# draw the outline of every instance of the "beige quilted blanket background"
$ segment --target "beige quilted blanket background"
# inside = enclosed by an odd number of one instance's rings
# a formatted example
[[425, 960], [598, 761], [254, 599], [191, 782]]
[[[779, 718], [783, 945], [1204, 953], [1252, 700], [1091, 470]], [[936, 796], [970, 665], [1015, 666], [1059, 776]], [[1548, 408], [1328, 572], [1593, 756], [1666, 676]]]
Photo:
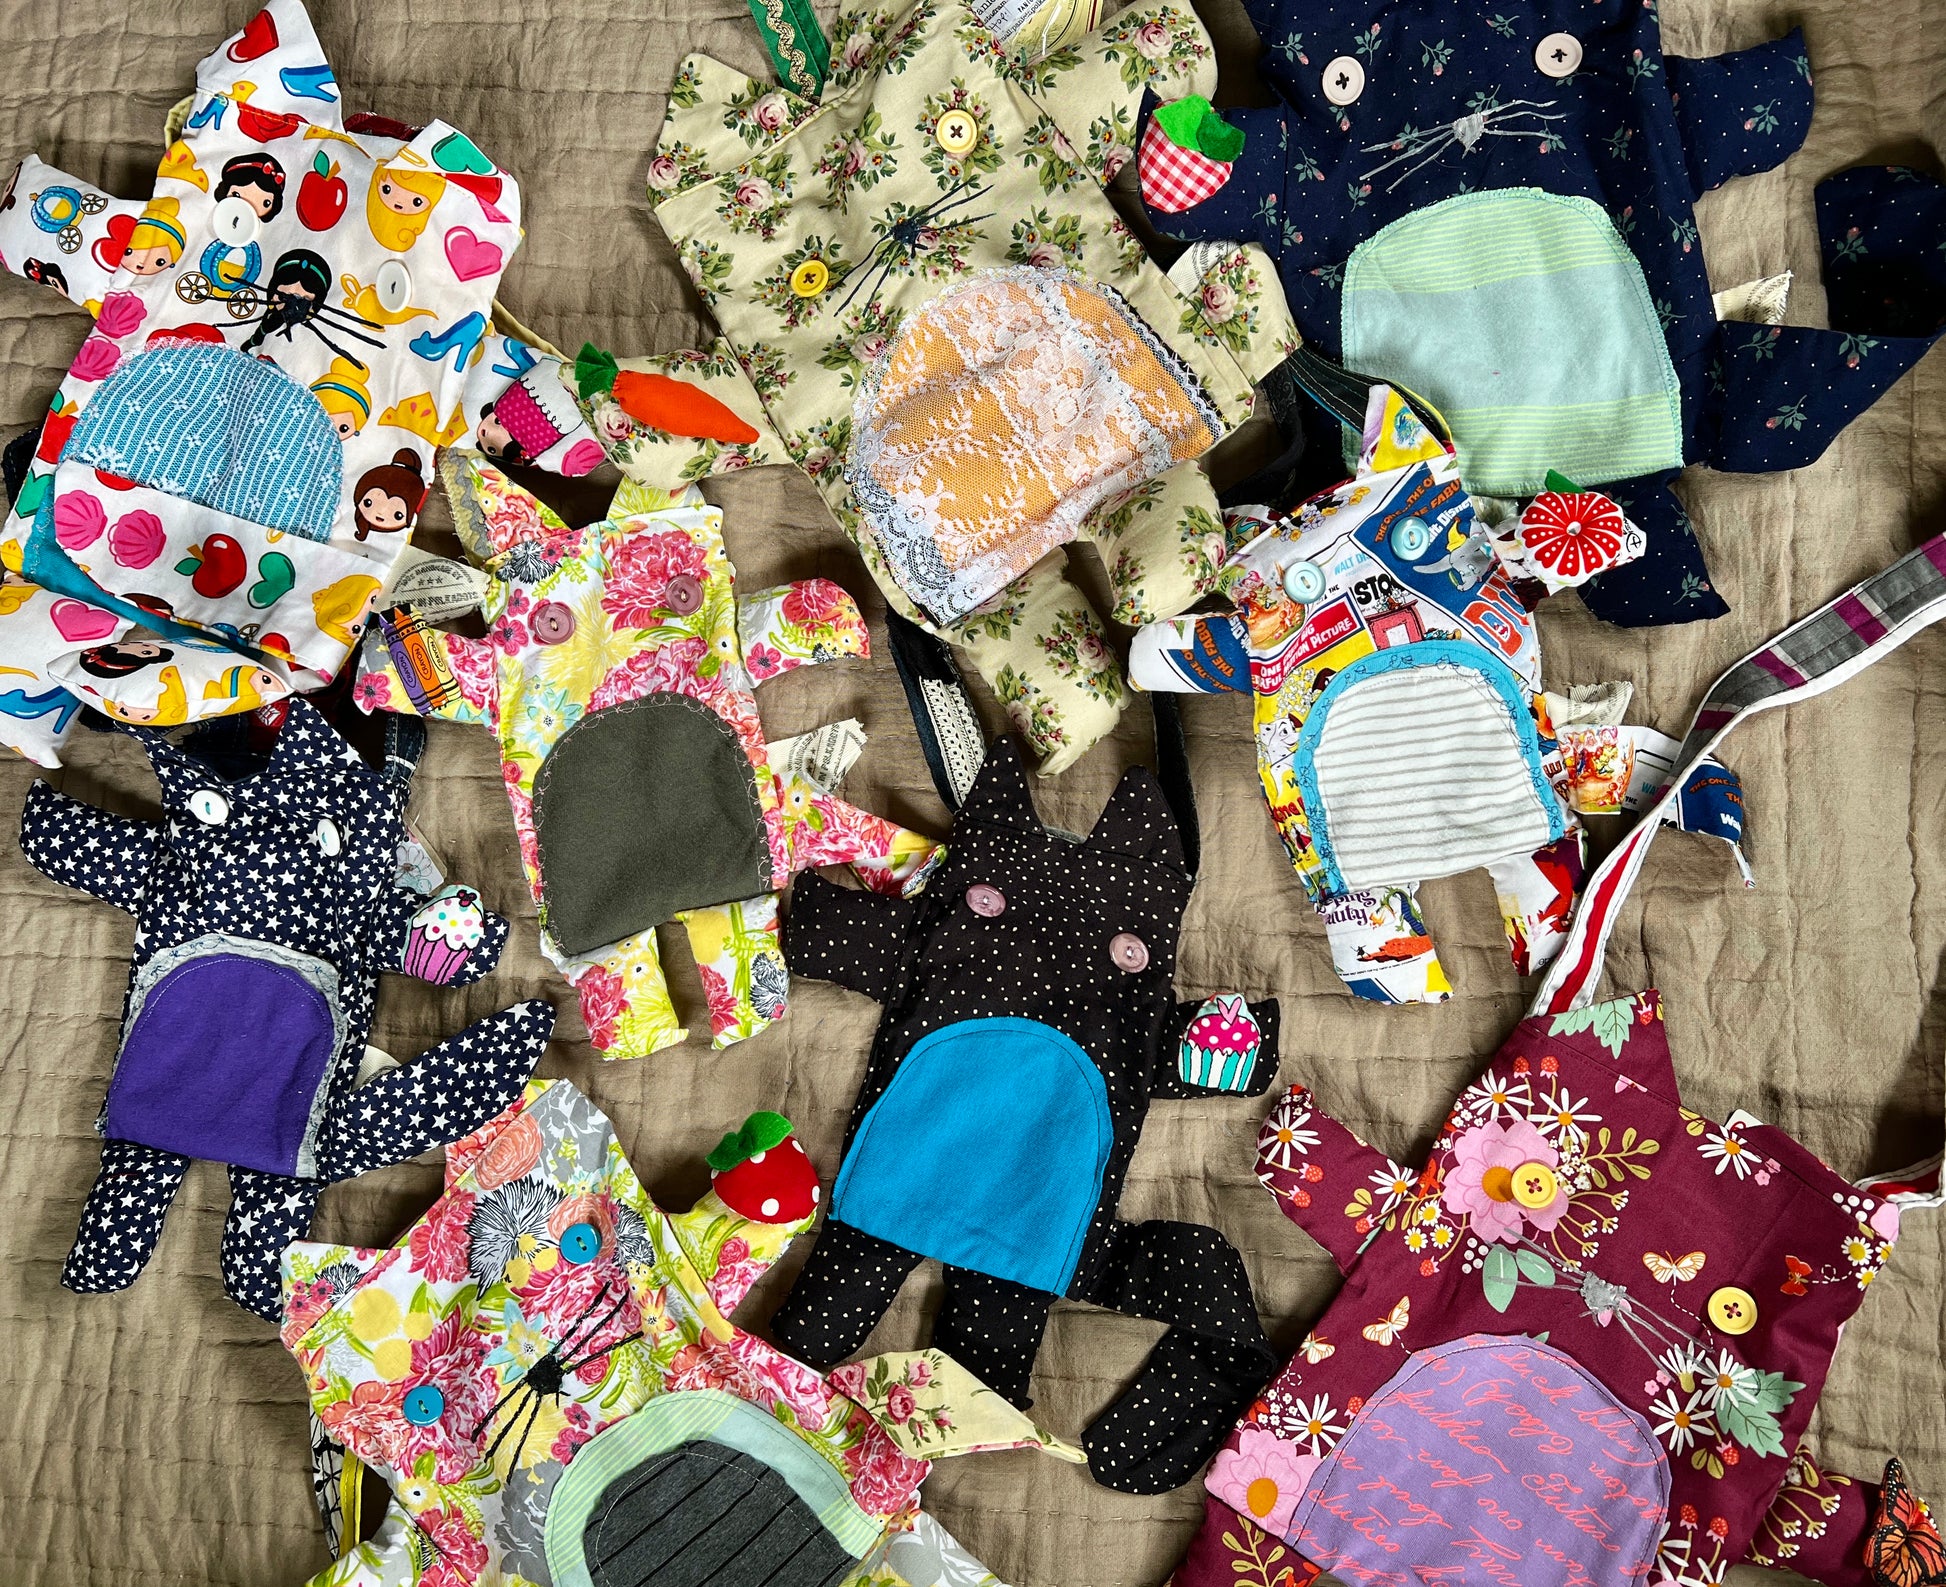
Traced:
[[[20, 860], [14, 823], [33, 768], [0, 763], [0, 1583], [15, 1587], [297, 1584], [326, 1562], [310, 1495], [300, 1380], [272, 1330], [221, 1296], [215, 1254], [228, 1189], [216, 1166], [194, 1168], [145, 1278], [119, 1297], [74, 1297], [56, 1281], [99, 1152], [90, 1128], [108, 1077], [132, 929], [125, 916], [43, 881]], [[1939, 1144], [1946, 1014], [1946, 636], [1936, 630], [1835, 695], [1760, 720], [1727, 746], [1748, 790], [1757, 892], [1744, 892], [1718, 846], [1666, 836], [1619, 934], [1610, 987], [1661, 986], [1688, 1102], [1718, 1117], [1739, 1106], [1789, 1128], [1848, 1175], [1898, 1167]], [[644, 170], [678, 58], [693, 48], [765, 72], [760, 40], [740, 0], [313, 0], [348, 107], [461, 126], [523, 183], [529, 236], [503, 284], [508, 308], [558, 344], [646, 353], [694, 345], [706, 323], [643, 199]], [[1327, 1107], [1393, 1155], [1417, 1161], [1448, 1101], [1523, 1010], [1483, 873], [1428, 887], [1424, 898], [1459, 993], [1447, 1007], [1382, 1011], [1345, 996], [1259, 802], [1243, 704], [1218, 698], [1185, 707], [1207, 838], [1182, 956], [1184, 993], [1236, 988], [1285, 1000], [1284, 1083], [1304, 1079]], [[877, 1013], [863, 998], [804, 983], [784, 1024], [723, 1055], [698, 1040], [636, 1064], [596, 1064], [562, 985], [539, 956], [490, 739], [478, 730], [434, 725], [413, 813], [447, 867], [520, 922], [498, 975], [459, 992], [394, 979], [382, 990], [374, 1041], [404, 1056], [517, 997], [551, 995], [564, 1011], [543, 1072], [569, 1076], [608, 1109], [653, 1193], [680, 1208], [707, 1183], [700, 1154], [756, 1106], [786, 1110], [828, 1175]], [[1541, 619], [1551, 683], [1633, 678], [1640, 718], [1676, 732], [1718, 671], [1787, 622], [1946, 526], [1946, 355], [1934, 354], [1813, 468], [1779, 477], [1690, 476], [1684, 489], [1733, 614], [1708, 626], [1631, 633], [1600, 627], [1564, 596]], [[1805, 24], [1820, 97], [1809, 144], [1781, 169], [1704, 199], [1699, 212], [1716, 286], [1794, 267], [1793, 321], [1822, 317], [1811, 200], [1814, 179], [1860, 159], [1898, 159], [1936, 170], [1946, 142], [1946, 0], [1666, 0], [1670, 50], [1711, 54]], [[115, 192], [148, 194], [167, 108], [189, 90], [195, 61], [248, 16], [248, 0], [0, 0], [0, 161], [31, 151]], [[1164, 1579], [1200, 1511], [1199, 1488], [1142, 1500], [1095, 1488], [1081, 1470], [1019, 1453], [943, 1465], [925, 1490], [937, 1515], [1006, 1581], [1024, 1587], [1131, 1587]], [[1814, 1431], [1826, 1463], [1867, 1475], [1902, 1450], [1922, 1491], [1946, 1499], [1946, 1216], [1916, 1217], [1844, 1343]], [[1250, 1171], [1261, 1100], [1159, 1103], [1132, 1171], [1124, 1212], [1212, 1222], [1243, 1249], [1273, 1341], [1289, 1351], [1335, 1289], [1331, 1263], [1277, 1214]], [[773, 737], [856, 714], [874, 736], [847, 789], [857, 803], [936, 830], [942, 822], [888, 660], [798, 672], [759, 696]], [[746, 588], [816, 572], [871, 598], [871, 585], [804, 480], [775, 469], [712, 487]], [[1036, 1414], [1069, 1436], [1110, 1401], [1155, 1334], [1148, 1324], [1058, 1305], [1039, 1364]], [[32, 422], [84, 334], [85, 318], [40, 287], [0, 281], [0, 439]], [[435, 1197], [439, 1168], [424, 1162], [328, 1192], [319, 1236], [387, 1244]], [[70, 792], [136, 814], [153, 809], [154, 784], [132, 743], [84, 733], [57, 781]], [[1069, 827], [1091, 823], [1122, 767], [1151, 753], [1145, 712], [1040, 795], [1045, 817]], [[1260, 100], [1251, 30], [1233, 0], [1201, 0], [1222, 44], [1225, 96]], [[921, 1339], [937, 1288], [920, 1275], [875, 1336], [874, 1348]], [[682, 1012], [703, 1024], [701, 994], [677, 939], [670, 974]], [[787, 1274], [773, 1274], [741, 1315], [760, 1328]]]

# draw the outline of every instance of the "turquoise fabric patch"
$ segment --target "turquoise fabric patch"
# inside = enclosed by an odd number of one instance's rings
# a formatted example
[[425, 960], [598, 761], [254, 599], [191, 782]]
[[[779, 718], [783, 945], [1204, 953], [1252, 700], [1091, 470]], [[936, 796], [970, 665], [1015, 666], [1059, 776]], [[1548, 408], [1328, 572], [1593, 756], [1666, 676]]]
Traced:
[[993, 1018], [958, 1022], [925, 1036], [904, 1055], [891, 1082], [865, 1115], [838, 1175], [830, 1206], [831, 1217], [918, 1254], [1045, 1292], [1065, 1293], [1100, 1201], [1113, 1134], [1104, 1081], [1098, 1068], [1077, 1043], [1049, 1025], [1029, 1019]]
[[1541, 492], [1549, 468], [1593, 486], [1683, 465], [1680, 389], [1643, 271], [1603, 210], [1591, 200], [1519, 188], [1459, 195], [1399, 219], [1357, 247], [1347, 264], [1342, 297], [1343, 352], [1347, 366], [1401, 385], [1433, 402], [1451, 425], [1464, 480], [1474, 493], [1523, 498]]
[[63, 460], [75, 460], [256, 524], [320, 542], [328, 540], [338, 511], [343, 461], [343, 446], [315, 395], [274, 364], [227, 348], [199, 343], [173, 343], [135, 354], [114, 371], [87, 405], [69, 441]]

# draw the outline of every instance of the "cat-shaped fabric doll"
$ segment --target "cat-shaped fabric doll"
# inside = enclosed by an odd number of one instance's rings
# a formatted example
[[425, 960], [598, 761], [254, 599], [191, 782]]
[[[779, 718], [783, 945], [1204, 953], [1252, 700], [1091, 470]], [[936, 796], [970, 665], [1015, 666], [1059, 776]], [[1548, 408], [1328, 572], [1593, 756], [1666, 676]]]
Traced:
[[1801, 146], [1812, 118], [1811, 70], [1800, 31], [1744, 51], [1698, 60], [1664, 55], [1657, 7], [1628, 0], [1522, 0], [1458, 9], [1435, 0], [1250, 0], [1246, 8], [1265, 46], [1258, 65], [1281, 102], [1218, 113], [1165, 107], [1145, 117], [1138, 154], [1149, 215], [1164, 234], [1187, 241], [1258, 243], [1276, 257], [1292, 314], [1308, 347], [1428, 398], [1451, 422], [1466, 485], [1478, 495], [1525, 499], [1541, 492], [1549, 469], [1612, 496], [1649, 537], [1645, 556], [1597, 576], [1581, 594], [1596, 615], [1630, 626], [1709, 618], [1726, 611], [1670, 483], [1686, 463], [1747, 472], [1807, 465], [1932, 345], [1946, 319], [1946, 186], [1908, 167], [1856, 166], [1818, 184], [1817, 221], [1832, 329], [1782, 325], [1784, 276], [1714, 299], [1693, 209], [1701, 193], [1779, 164]]
[[221, 1240], [224, 1286], [237, 1303], [273, 1321], [280, 1315], [277, 1262], [285, 1243], [306, 1236], [324, 1184], [422, 1154], [476, 1128], [517, 1096], [552, 1034], [553, 1008], [537, 999], [485, 1017], [416, 1060], [361, 1078], [379, 974], [400, 972], [437, 985], [466, 985], [494, 969], [509, 928], [470, 888], [451, 886], [429, 896], [398, 878], [405, 805], [426, 730], [402, 718], [391, 733], [384, 769], [372, 770], [302, 697], [292, 699], [268, 758], [239, 750], [243, 718], [204, 723], [179, 744], [156, 728], [126, 728], [146, 749], [162, 791], [163, 818], [145, 822], [72, 799], [42, 781], [31, 786], [21, 827], [22, 855], [42, 873], [129, 913], [138, 925], [118, 1050], [102, 1115], [103, 1159], [62, 1278], [83, 1293], [123, 1290], [141, 1273], [192, 1158], [229, 1163], [233, 1203]]
[[886, 1005], [825, 1219], [811, 1258], [772, 1325], [777, 1339], [801, 1358], [828, 1367], [856, 1351], [913, 1267], [928, 1256], [946, 1265], [947, 1298], [933, 1340], [998, 1391], [1022, 1404], [1051, 1303], [1063, 1296], [1171, 1323], [1134, 1384], [1084, 1439], [1096, 1479], [1129, 1492], [1157, 1492], [1185, 1482], [1211, 1451], [1227, 1411], [1245, 1403], [1267, 1369], [1266, 1347], [1240, 1256], [1216, 1230], [1192, 1224], [1117, 1219], [1122, 1183], [1152, 1098], [1263, 1092], [1276, 1070], [1276, 1004], [1176, 1003], [1172, 990], [1176, 945], [1191, 885], [1177, 824], [1152, 773], [1129, 770], [1085, 841], [1045, 829], [1034, 809], [1018, 749], [997, 741], [957, 815], [944, 860], [918, 897], [894, 900], [808, 877], [798, 883], [784, 938], [794, 973], [838, 982]]
[[806, 867], [848, 863], [869, 886], [895, 894], [920, 887], [938, 845], [837, 797], [833, 787], [865, 740], [855, 723], [830, 732], [824, 754], [798, 740], [768, 746], [755, 702], [757, 683], [801, 666], [868, 653], [869, 633], [852, 597], [826, 579], [738, 595], [719, 513], [692, 487], [675, 497], [625, 481], [606, 518], [576, 529], [478, 455], [453, 451], [442, 465], [462, 543], [487, 572], [484, 639], [430, 628], [410, 613], [380, 616], [361, 660], [354, 696], [361, 706], [482, 724], [497, 736], [523, 863], [539, 912], [543, 950], [576, 988], [593, 1044], [607, 1058], [641, 1057], [684, 1039], [658, 955], [655, 928], [673, 920], [685, 926], [704, 982], [715, 1045], [747, 1040], [785, 1013], [789, 981], [778, 939], [778, 890]]
[[88, 309], [95, 322], [51, 402], [23, 484], [0, 531], [9, 584], [0, 606], [0, 661], [16, 676], [0, 701], [0, 741], [50, 766], [82, 703], [139, 724], [167, 726], [244, 711], [334, 678], [356, 642], [368, 606], [389, 576], [429, 489], [435, 448], [469, 437], [482, 407], [522, 372], [524, 352], [489, 334], [495, 287], [522, 238], [520, 190], [464, 133], [439, 120], [419, 129], [347, 110], [302, 0], [273, 0], [198, 65], [193, 97], [175, 114], [149, 199], [118, 199], [29, 155], [0, 188], [0, 264]]

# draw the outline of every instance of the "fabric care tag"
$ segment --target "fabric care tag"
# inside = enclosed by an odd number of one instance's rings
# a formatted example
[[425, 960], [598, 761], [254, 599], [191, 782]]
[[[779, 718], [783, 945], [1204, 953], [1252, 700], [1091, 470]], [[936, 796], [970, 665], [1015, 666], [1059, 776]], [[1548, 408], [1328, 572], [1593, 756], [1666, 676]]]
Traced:
[[465, 563], [434, 555], [409, 545], [401, 551], [389, 579], [373, 607], [378, 611], [407, 605], [427, 621], [445, 622], [479, 609], [489, 588], [488, 574]]
[[1019, 35], [1024, 41], [1021, 48], [1013, 52], [1022, 63], [1031, 63], [1064, 46], [1072, 44], [1094, 28], [1103, 11], [1099, 0], [969, 0], [969, 7], [981, 23], [1003, 43], [1012, 44]]
[[766, 749], [774, 770], [787, 780], [800, 779], [822, 794], [833, 794], [866, 745], [867, 737], [858, 719], [847, 719], [815, 729], [811, 732], [769, 744]]
[[395, 882], [429, 896], [437, 892], [445, 883], [444, 868], [435, 857], [414, 823], [407, 817], [404, 821], [408, 836], [397, 846]]

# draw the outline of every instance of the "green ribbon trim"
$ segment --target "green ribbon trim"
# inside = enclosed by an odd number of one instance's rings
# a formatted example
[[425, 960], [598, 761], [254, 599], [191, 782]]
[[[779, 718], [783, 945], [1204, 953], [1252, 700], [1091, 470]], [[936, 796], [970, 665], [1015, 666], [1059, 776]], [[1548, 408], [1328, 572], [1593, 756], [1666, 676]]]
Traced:
[[806, 98], [819, 98], [829, 69], [829, 47], [809, 0], [746, 0], [781, 81], [794, 92]]
[[1175, 146], [1224, 163], [1234, 162], [1244, 149], [1246, 134], [1217, 113], [1206, 98], [1199, 95], [1189, 95], [1159, 106], [1154, 113], [1154, 119]]

